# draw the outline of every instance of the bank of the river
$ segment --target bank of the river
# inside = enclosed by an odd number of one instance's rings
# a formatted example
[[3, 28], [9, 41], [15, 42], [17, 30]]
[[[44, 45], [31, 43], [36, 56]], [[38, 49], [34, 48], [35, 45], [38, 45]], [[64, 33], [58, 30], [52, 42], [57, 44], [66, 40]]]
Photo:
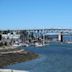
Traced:
[[[5, 66], [17, 63], [23, 62], [34, 59], [38, 57], [38, 55], [29, 51], [22, 51], [20, 50], [16, 51], [18, 50], [14, 51], [14, 49], [11, 50], [1, 50], [0, 53], [0, 68], [3, 68]], [[7, 51], [8, 51], [8, 52], [7, 53]], [[2, 54], [1, 55], [1, 53], [2, 53]]]
[[72, 72], [72, 44], [60, 43], [51, 43], [47, 46], [37, 48], [39, 47], [32, 47], [34, 46], [25, 48], [23, 47], [22, 49], [36, 53], [41, 55], [41, 57], [39, 57], [36, 59], [29, 61], [19, 63], [11, 65], [5, 67], [5, 69], [10, 69], [21, 70], [25, 70], [31, 72]]

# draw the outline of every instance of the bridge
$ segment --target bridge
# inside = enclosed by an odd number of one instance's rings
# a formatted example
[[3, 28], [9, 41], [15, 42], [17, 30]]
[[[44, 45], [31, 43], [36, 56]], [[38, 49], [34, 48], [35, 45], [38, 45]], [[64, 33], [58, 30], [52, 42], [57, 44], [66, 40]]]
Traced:
[[70, 36], [72, 36], [72, 29], [34, 29], [30, 30], [26, 30], [30, 33], [31, 32], [39, 34], [37, 35], [42, 34], [44, 36], [45, 35], [49, 35], [51, 32], [53, 34], [54, 32], [57, 36], [58, 34], [58, 39], [59, 41], [63, 41], [63, 35]]
[[26, 31], [32, 32], [36, 32], [49, 33], [62, 33], [60, 32], [65, 33], [72, 33], [72, 29], [31, 29]]
[[[72, 36], [72, 29], [55, 29], [51, 28], [53, 29], [30, 29], [24, 30], [23, 31], [27, 31], [28, 33], [28, 35], [32, 33], [36, 35], [34, 36], [38, 38], [39, 36], [40, 38], [40, 34], [42, 36], [51, 35], [49, 34], [53, 35], [57, 35], [58, 36], [58, 40], [61, 41], [63, 41], [63, 37], [64, 35], [67, 36]], [[17, 31], [21, 32], [22, 30], [13, 30], [11, 31], [16, 31], [19, 32]]]

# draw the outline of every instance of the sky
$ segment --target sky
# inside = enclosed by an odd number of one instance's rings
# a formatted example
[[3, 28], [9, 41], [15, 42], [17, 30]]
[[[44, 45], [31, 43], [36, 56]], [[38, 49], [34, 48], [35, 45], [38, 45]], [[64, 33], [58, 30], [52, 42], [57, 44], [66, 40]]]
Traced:
[[71, 30], [72, 26], [72, 0], [0, 0], [0, 29], [37, 29], [41, 28], [39, 29], [46, 28], [67, 28], [69, 29], [70, 28]]

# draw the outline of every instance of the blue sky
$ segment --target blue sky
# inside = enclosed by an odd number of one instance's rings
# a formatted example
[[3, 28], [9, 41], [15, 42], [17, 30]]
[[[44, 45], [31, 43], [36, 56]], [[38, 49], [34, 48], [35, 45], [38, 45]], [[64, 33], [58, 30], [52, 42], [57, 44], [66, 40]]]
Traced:
[[0, 0], [0, 29], [27, 29], [42, 28], [72, 28], [72, 0]]

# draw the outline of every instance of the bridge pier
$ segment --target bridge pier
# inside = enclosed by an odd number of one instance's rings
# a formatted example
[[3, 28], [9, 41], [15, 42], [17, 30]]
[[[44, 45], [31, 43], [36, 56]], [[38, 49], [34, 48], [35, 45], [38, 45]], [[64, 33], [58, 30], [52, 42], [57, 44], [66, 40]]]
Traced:
[[62, 32], [60, 33], [59, 33], [58, 37], [58, 41], [61, 42], [63, 42], [63, 36]]

